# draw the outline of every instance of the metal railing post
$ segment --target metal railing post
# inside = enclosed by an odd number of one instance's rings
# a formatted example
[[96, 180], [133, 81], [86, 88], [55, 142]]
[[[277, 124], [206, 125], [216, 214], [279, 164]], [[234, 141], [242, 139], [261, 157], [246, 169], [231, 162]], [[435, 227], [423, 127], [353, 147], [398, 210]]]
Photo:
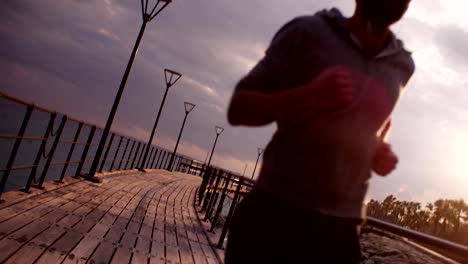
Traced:
[[31, 171], [26, 184], [25, 188], [20, 191], [22, 191], [28, 193], [30, 193], [30, 189], [32, 185], [33, 181], [35, 181], [35, 179], [39, 163], [40, 163], [41, 158], [44, 154], [45, 148], [50, 132], [53, 132], [53, 127], [55, 120], [57, 114], [55, 112], [50, 114], [50, 117], [48, 125], [44, 134], [43, 139], [36, 155], [36, 157], [33, 166], [34, 166]]
[[96, 130], [96, 126], [92, 126], [84, 149], [81, 156], [80, 161], [78, 164], [77, 169], [75, 175], [75, 177], [77, 177], [81, 176], [81, 171], [85, 162], [89, 149], [91, 145], [94, 134]]
[[138, 168], [139, 166], [140, 168], [140, 164], [142, 165], [141, 167], [142, 168], [144, 169], [145, 166], [142, 166], [144, 165], [140, 163], [142, 162], [142, 156], [145, 149], [145, 144], [143, 144], [142, 147], [142, 151], [141, 151], [136, 165]]
[[74, 150], [78, 139], [83, 126], [83, 122], [80, 122], [77, 129], [74, 137], [73, 142], [68, 153], [66, 161], [62, 170], [60, 178], [56, 181], [59, 183], [63, 183], [63, 180], [68, 167]]
[[156, 166], [157, 169], [160, 169], [161, 167], [161, 165], [162, 159], [164, 155], [164, 151], [162, 149], [159, 154], [158, 160]]
[[163, 169], [164, 168], [164, 164], [166, 160], [167, 151], [165, 150], [163, 154], [162, 161], [161, 159], [160, 169]]
[[[26, 112], [22, 123], [18, 133], [18, 137], [16, 139], [10, 154], [6, 167], [7, 169], [11, 169], [13, 165], [18, 151], [28, 124], [32, 113], [34, 109], [34, 105], [29, 105], [26, 110]], [[5, 188], [9, 175], [11, 171], [10, 170], [6, 170], [3, 174], [1, 179], [0, 186], [0, 198], [1, 198], [3, 192]], [[0, 200], [0, 204], [4, 202], [4, 201], [0, 199]]]
[[150, 166], [149, 166], [151, 163], [152, 159], [155, 149], [154, 145], [152, 148], [151, 146], [151, 149], [149, 157], [146, 163], [147, 164], [142, 164], [141, 168], [142, 166], [142, 168], [146, 168], [150, 169]]
[[130, 140], [128, 137], [127, 140], [125, 148], [120, 160], [118, 168], [118, 170], [121, 170], [122, 165], [126, 154], [127, 150]]
[[237, 202], [240, 196], [240, 191], [244, 181], [244, 179], [240, 177], [236, 190], [228, 215], [224, 224], [222, 232], [217, 245], [216, 247], [220, 249], [223, 247], [225, 237], [226, 237], [230, 223], [236, 207]]
[[220, 170], [218, 170], [214, 187], [212, 189], [212, 194], [209, 201], [205, 216], [204, 220], [206, 221], [207, 220], [211, 217], [212, 212], [216, 204], [218, 196], [219, 196], [218, 188], [222, 177], [223, 176], [223, 172]]
[[208, 204], [213, 193], [214, 192], [209, 192], [212, 191], [212, 186], [216, 177], [217, 171], [217, 169], [213, 169], [210, 176], [207, 187], [206, 187], [203, 199], [202, 212], [205, 212], [207, 208]]
[[103, 160], [102, 158], [101, 164], [99, 168], [98, 172], [102, 172], [104, 166], [112, 144], [115, 136], [115, 133], [112, 133], [108, 143], [107, 148], [104, 155]]
[[170, 157], [171, 153], [167, 152], [166, 158], [162, 168], [164, 169], [167, 168], [168, 164], [170, 160]]
[[188, 169], [188, 173], [192, 175], [193, 175], [192, 167], [193, 165], [193, 160], [191, 160], [190, 163], [190, 165]]
[[151, 163], [151, 164], [150, 168], [154, 169], [156, 164], [155, 165], [156, 158], [158, 154], [159, 150], [157, 147], [154, 155], [153, 158], [153, 159]]
[[131, 158], [131, 156], [133, 152], [133, 151], [136, 141], [133, 141], [132, 146], [129, 153], [126, 163], [124, 170], [127, 170], [128, 165]]
[[211, 176], [213, 169], [212, 167], [207, 167], [203, 176], [202, 182], [199, 189], [198, 198], [198, 206], [200, 206], [204, 197], [204, 194], [206, 190], [206, 188], [208, 184], [209, 179]]
[[65, 114], [64, 116], [63, 116], [56, 135], [51, 149], [48, 155], [48, 158], [45, 165], [41, 175], [39, 179], [39, 181], [38, 185], [33, 187], [41, 188], [45, 180], [45, 178], [51, 163], [62, 134], [64, 128], [68, 118]]
[[109, 171], [112, 171], [114, 165], [117, 158], [118, 154], [120, 150], [121, 144], [123, 140], [123, 137], [121, 136], [116, 150], [114, 156], [113, 160], [112, 161], [111, 165], [109, 169]]
[[232, 176], [230, 172], [224, 182], [224, 185], [222, 193], [217, 209], [213, 218], [212, 224], [210, 230], [210, 232], [213, 232], [220, 215], [222, 211], [224, 205], [224, 201], [226, 197], [229, 184], [230, 181]]
[[133, 169], [136, 161], [137, 159], [138, 154], [141, 146], [141, 144], [142, 143], [138, 142], [137, 148], [134, 155], [133, 160], [131, 164], [130, 169]]

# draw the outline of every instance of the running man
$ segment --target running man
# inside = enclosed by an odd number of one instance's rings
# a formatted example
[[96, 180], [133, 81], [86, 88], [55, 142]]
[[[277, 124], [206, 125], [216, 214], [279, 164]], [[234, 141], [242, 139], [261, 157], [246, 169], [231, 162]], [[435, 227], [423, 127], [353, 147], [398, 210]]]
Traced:
[[364, 218], [363, 205], [372, 171], [384, 177], [394, 170], [398, 161], [386, 139], [390, 125], [390, 117], [399, 97], [415, 69], [411, 55], [388, 27], [401, 19], [408, 8], [410, 0], [357, 0], [353, 17], [345, 18], [338, 9], [324, 10], [313, 15], [296, 18], [282, 27], [274, 37], [263, 59], [238, 83], [230, 104], [228, 115], [229, 123], [238, 126], [262, 126], [276, 121], [278, 129], [265, 151], [263, 164], [256, 184], [251, 192], [241, 203], [231, 223], [226, 253], [226, 263], [358, 263], [360, 259], [359, 226]]

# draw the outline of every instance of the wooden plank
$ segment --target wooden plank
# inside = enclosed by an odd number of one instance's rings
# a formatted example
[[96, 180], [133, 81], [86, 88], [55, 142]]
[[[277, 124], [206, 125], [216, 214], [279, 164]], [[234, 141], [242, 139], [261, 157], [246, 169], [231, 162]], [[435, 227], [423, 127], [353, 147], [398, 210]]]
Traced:
[[180, 263], [180, 260], [179, 251], [177, 247], [177, 241], [176, 237], [175, 230], [171, 230], [170, 228], [166, 227], [165, 234], [166, 257], [166, 259], [171, 263]]
[[5, 261], [8, 257], [21, 247], [24, 243], [25, 242], [20, 242], [14, 239], [11, 239], [7, 237], [6, 237], [0, 240], [0, 253], [1, 251], [0, 258], [0, 262], [1, 262]]
[[95, 208], [91, 206], [86, 204], [82, 204], [81, 206], [72, 212], [74, 215], [78, 216], [83, 217], [90, 213], [90, 212]]
[[59, 221], [57, 223], [58, 226], [62, 227], [67, 229], [70, 228], [76, 224], [80, 221], [81, 221], [81, 218], [79, 216], [73, 215], [67, 215], [67, 216], [63, 218]]
[[118, 247], [112, 259], [111, 263], [120, 264], [120, 263], [124, 264], [128, 264], [130, 261], [130, 260], [132, 253], [130, 249], [123, 247]]
[[101, 204], [85, 217], [89, 218], [87, 219], [91, 219], [94, 221], [99, 221], [103, 215], [107, 213], [106, 212], [112, 207], [110, 205], [102, 204]]
[[74, 256], [71, 258], [69, 257], [65, 259], [63, 263], [85, 263], [87, 259], [88, 259], [95, 249], [99, 244], [101, 240], [96, 238], [89, 235], [86, 235], [78, 244], [69, 254], [68, 256]]
[[116, 248], [116, 244], [106, 241], [102, 241], [98, 246], [96, 250], [93, 254], [89, 259], [89, 263], [109, 263]]
[[137, 240], [135, 248], [136, 251], [146, 255], [149, 255], [150, 253], [151, 241], [150, 237], [149, 237], [145, 235], [141, 235], [137, 237]]
[[133, 250], [136, 240], [137, 236], [135, 233], [131, 232], [125, 232], [123, 237], [122, 238], [120, 242], [120, 245], [124, 247], [130, 249], [128, 250]]
[[63, 263], [81, 262], [85, 262], [90, 256], [103, 239], [104, 235], [108, 232], [108, 226], [100, 223], [97, 223], [91, 230], [79, 243], [71, 252], [69, 255], [74, 255], [76, 258], [72, 259], [67, 258]]
[[188, 242], [187, 238], [182, 237], [178, 237], [178, 241], [181, 259], [182, 264], [187, 263], [193, 263], [194, 261], [193, 257], [192, 256], [192, 252], [190, 248], [189, 242]]
[[[17, 213], [18, 214], [23, 213], [36, 207], [40, 205], [48, 202], [51, 200], [56, 199], [56, 197], [51, 195], [52, 194], [43, 194], [43, 195], [26, 200], [10, 206], [6, 208], [0, 210], [1, 213], [4, 210], [11, 210]], [[0, 217], [0, 222], [2, 222], [7, 219], [6, 218]]]
[[151, 244], [151, 249], [150, 262], [151, 264], [160, 263], [165, 263], [165, 250], [164, 243], [162, 242], [153, 240]]
[[124, 209], [114, 224], [114, 226], [117, 226], [121, 228], [126, 228], [127, 225], [131, 218], [133, 213], [132, 211], [128, 209]]
[[12, 258], [8, 259], [7, 263], [32, 263], [39, 257], [40, 257], [49, 246], [62, 235], [66, 232], [62, 228], [55, 226], [50, 227], [21, 248], [19, 251], [14, 254]]
[[193, 221], [196, 220], [192, 219], [189, 211], [192, 206], [189, 202], [193, 202], [194, 197], [192, 195], [194, 188], [188, 188], [186, 194], [185, 192], [184, 198], [181, 202], [182, 206], [181, 213], [182, 222], [184, 223], [185, 233], [186, 233], [191, 252], [194, 259], [194, 263], [198, 264], [199, 263], [203, 264], [207, 263], [207, 261], [204, 253], [199, 242], [198, 237], [194, 231], [195, 230]]
[[82, 204], [74, 201], [70, 201], [60, 207], [60, 209], [69, 213], [73, 212], [74, 211], [78, 208], [82, 206]]
[[17, 215], [18, 214], [13, 208], [7, 207], [8, 208], [0, 209], [0, 223], [1, 223]]
[[140, 229], [141, 223], [142, 223], [141, 221], [137, 222], [138, 221], [133, 221], [133, 218], [129, 223], [126, 229], [128, 230], [126, 231], [134, 234], [138, 234]]
[[66, 257], [72, 260], [74, 259], [74, 256], [67, 256], [68, 252], [77, 245], [82, 238], [82, 234], [77, 232], [69, 231], [61, 237], [51, 245], [37, 261], [36, 263], [42, 263], [46, 264], [53, 263], [60, 263]]
[[179, 252], [176, 246], [170, 246], [166, 245], [165, 248], [165, 256], [167, 263], [174, 263], [176, 264], [181, 263], [180, 260]]
[[105, 240], [113, 243], [117, 245], [119, 242], [125, 230], [117, 226], [112, 226], [109, 230], [107, 234], [105, 236]]
[[218, 262], [217, 258], [213, 250], [213, 248], [207, 245], [203, 244], [201, 244], [202, 249], [205, 255], [207, 262], [207, 263], [212, 264], [217, 264]]
[[152, 236], [153, 228], [152, 226], [147, 225], [143, 224], [141, 227], [141, 228], [140, 232], [139, 237], [143, 236], [149, 238]]
[[140, 253], [138, 252], [134, 252], [132, 256], [131, 263], [134, 264], [138, 264], [147, 263], [149, 258], [149, 255]]
[[114, 206], [100, 219], [100, 223], [111, 226], [117, 218], [119, 216], [123, 209], [115, 206]]
[[189, 241], [193, 257], [194, 257], [194, 263], [198, 264], [199, 263], [203, 263], [203, 264], [207, 263], [206, 258], [200, 244], [194, 241]]
[[9, 234], [14, 232], [18, 229], [30, 223], [35, 219], [31, 217], [23, 215], [18, 215], [0, 224], [0, 238], [1, 238]]
[[49, 224], [43, 221], [33, 221], [33, 222], [13, 233], [8, 236], [11, 239], [17, 240], [19, 242], [25, 243], [30, 240], [34, 238], [37, 235], [49, 227]]
[[76, 232], [83, 234], [85, 234], [89, 232], [94, 226], [96, 222], [90, 219], [84, 218], [74, 226], [72, 228], [73, 231]]

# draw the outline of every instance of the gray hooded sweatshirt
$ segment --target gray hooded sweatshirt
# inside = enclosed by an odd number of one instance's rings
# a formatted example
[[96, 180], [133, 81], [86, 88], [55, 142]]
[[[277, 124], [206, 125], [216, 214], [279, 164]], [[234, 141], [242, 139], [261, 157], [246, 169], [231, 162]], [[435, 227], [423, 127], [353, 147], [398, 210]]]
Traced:
[[312, 81], [325, 69], [332, 66], [341, 65], [347, 67], [352, 73], [357, 95], [350, 106], [331, 113], [326, 113], [303, 123], [280, 127], [265, 150], [263, 164], [255, 187], [280, 197], [288, 203], [332, 216], [359, 219], [363, 218], [362, 209], [371, 173], [372, 160], [379, 142], [380, 132], [388, 120], [402, 91], [413, 73], [415, 66], [410, 54], [403, 47], [403, 43], [392, 35], [385, 48], [378, 54], [374, 56], [367, 55], [347, 28], [346, 19], [336, 8], [329, 11], [322, 11], [312, 16], [298, 17], [282, 27], [273, 39], [263, 59], [237, 85], [235, 93], [248, 90], [266, 93], [274, 93], [303, 86]]

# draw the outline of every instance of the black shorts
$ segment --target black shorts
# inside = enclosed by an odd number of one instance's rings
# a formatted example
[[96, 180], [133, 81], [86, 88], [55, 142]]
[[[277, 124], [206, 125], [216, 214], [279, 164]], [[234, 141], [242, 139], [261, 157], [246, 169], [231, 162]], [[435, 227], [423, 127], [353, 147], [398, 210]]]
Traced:
[[225, 264], [250, 263], [359, 263], [361, 254], [358, 232], [359, 220], [334, 217], [324, 215], [317, 212], [312, 212], [286, 204], [276, 197], [255, 188], [240, 204], [231, 222], [225, 255]]

